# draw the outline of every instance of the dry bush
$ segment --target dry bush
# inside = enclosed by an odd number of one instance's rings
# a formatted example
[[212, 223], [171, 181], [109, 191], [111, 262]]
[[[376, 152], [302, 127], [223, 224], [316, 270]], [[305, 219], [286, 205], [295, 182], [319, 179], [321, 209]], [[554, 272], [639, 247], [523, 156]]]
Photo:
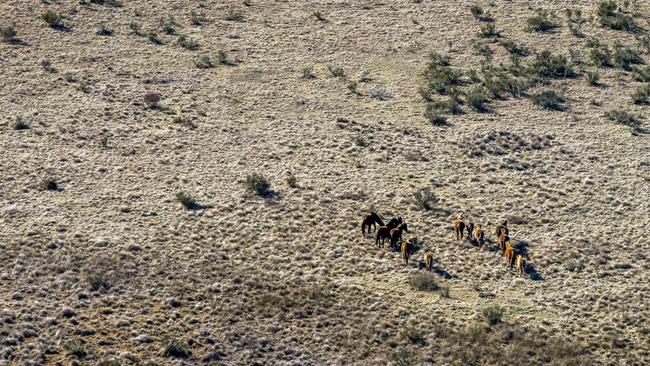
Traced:
[[552, 17], [548, 11], [541, 11], [536, 15], [526, 20], [527, 27], [526, 25], [527, 30], [531, 31], [540, 32], [548, 32], [560, 26], [552, 19]]
[[417, 272], [409, 277], [408, 282], [412, 289], [420, 291], [427, 291], [432, 292], [438, 290], [439, 286], [435, 281], [434, 275], [429, 272]]
[[256, 194], [260, 196], [267, 196], [270, 192], [271, 185], [267, 179], [263, 175], [256, 173], [252, 173], [247, 176], [244, 185], [247, 190]]
[[601, 24], [606, 27], [617, 30], [624, 30], [630, 32], [635, 32], [639, 29], [635, 24], [633, 18], [629, 15], [623, 13], [618, 7], [615, 1], [611, 0], [606, 0], [599, 3], [597, 11], [597, 15]]
[[52, 10], [48, 10], [48, 11], [44, 13], [40, 16], [42, 20], [46, 22], [48, 26], [54, 29], [61, 29], [65, 28], [65, 25], [63, 21], [63, 17], [59, 14], [56, 12]]
[[564, 104], [567, 100], [552, 90], [545, 90], [538, 93], [531, 95], [530, 98], [534, 104], [538, 105], [548, 110], [561, 111], [565, 110]]

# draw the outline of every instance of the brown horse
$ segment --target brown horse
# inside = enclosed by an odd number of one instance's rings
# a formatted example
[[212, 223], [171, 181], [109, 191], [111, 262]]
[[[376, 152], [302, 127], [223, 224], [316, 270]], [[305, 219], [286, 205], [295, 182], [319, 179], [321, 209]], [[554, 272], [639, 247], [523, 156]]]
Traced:
[[509, 240], [509, 237], [505, 231], [501, 231], [501, 233], [497, 241], [500, 249], [502, 253], [504, 253], [506, 248], [506, 244]]
[[376, 230], [376, 227], [378, 223], [380, 227], [385, 225], [384, 224], [379, 215], [375, 212], [368, 212], [364, 215], [363, 219], [361, 227], [362, 227], [362, 234], [365, 239], [366, 235], [366, 231], [365, 229], [367, 226], [368, 230], [368, 233], [370, 233], [370, 229]]
[[423, 258], [425, 266], [425, 267], [428, 271], [432, 271], [433, 265], [433, 256], [430, 252], [426, 252], [423, 254]]
[[481, 249], [484, 244], [484, 232], [481, 227], [481, 225], [477, 225], [476, 230], [475, 228], [473, 235], [474, 235], [474, 239], [478, 244]]
[[506, 258], [510, 269], [512, 269], [515, 263], [516, 258], [518, 255], [516, 250], [511, 246], [509, 242], [507, 242], [506, 245], [504, 255]]
[[401, 245], [401, 253], [403, 260], [404, 258], [405, 264], [407, 266], [417, 240], [414, 236], [413, 238], [410, 239], [402, 242]]
[[458, 240], [463, 238], [463, 234], [465, 226], [464, 222], [462, 220], [462, 214], [459, 214], [453, 224], [453, 227], [456, 235], [456, 239]]
[[380, 239], [382, 248], [383, 247], [385, 239], [390, 239], [391, 237], [390, 233], [392, 229], [398, 226], [402, 223], [402, 217], [393, 218], [388, 222], [386, 226], [382, 226], [377, 230], [376, 239], [376, 243], [375, 241], [376, 246], [380, 246]]
[[518, 271], [522, 274], [525, 274], [526, 272], [526, 259], [521, 255], [517, 255], [516, 260], [516, 267]]
[[505, 232], [506, 235], [510, 234], [507, 226], [507, 221], [503, 221], [501, 224], [497, 225], [496, 229], [495, 234], [497, 237], [497, 238], [501, 236], [501, 234]]
[[394, 228], [390, 231], [390, 239], [391, 239], [390, 243], [392, 248], [396, 247], [398, 243], [402, 242], [402, 232], [404, 231], [408, 232], [408, 227], [406, 223], [403, 223]]
[[467, 233], [467, 237], [470, 242], [473, 238], [474, 227], [475, 227], [474, 223], [472, 219], [469, 219], [467, 225], [466, 224]]

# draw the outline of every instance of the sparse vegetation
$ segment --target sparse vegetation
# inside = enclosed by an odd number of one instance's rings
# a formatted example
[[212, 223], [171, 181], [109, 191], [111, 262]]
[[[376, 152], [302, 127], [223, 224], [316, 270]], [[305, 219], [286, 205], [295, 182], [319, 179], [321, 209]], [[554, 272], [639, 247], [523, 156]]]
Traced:
[[438, 290], [439, 287], [435, 281], [434, 276], [430, 272], [426, 272], [422, 271], [411, 275], [408, 280], [409, 285], [415, 290], [432, 292]]
[[48, 11], [42, 14], [41, 15], [41, 19], [46, 22], [46, 24], [50, 27], [54, 29], [61, 29], [65, 28], [65, 27], [62, 16], [56, 12], [52, 10], [48, 10]]
[[636, 88], [632, 95], [632, 100], [634, 104], [647, 104], [649, 103], [650, 93], [650, 84], [645, 84]]
[[528, 56], [529, 52], [527, 48], [524, 47], [519, 45], [513, 41], [508, 39], [499, 42], [499, 44], [507, 50], [510, 54], [519, 56], [524, 57]]
[[487, 92], [486, 88], [480, 85], [473, 85], [469, 90], [466, 95], [466, 102], [468, 106], [477, 112], [486, 112], [487, 110], [486, 104], [488, 100], [487, 96]]
[[332, 77], [343, 77], [345, 76], [345, 72], [343, 68], [339, 66], [328, 66], [328, 69]]
[[504, 311], [501, 307], [496, 306], [492, 306], [483, 309], [481, 315], [483, 320], [489, 325], [495, 325], [501, 323]]
[[573, 77], [575, 73], [565, 56], [554, 54], [547, 50], [545, 50], [536, 55], [535, 59], [530, 64], [527, 70], [529, 75], [535, 79], [542, 79], [565, 78]]
[[480, 26], [480, 31], [479, 33], [481, 37], [486, 38], [495, 38], [500, 36], [500, 34], [496, 29], [494, 23], [485, 23]]
[[17, 32], [14, 27], [10, 26], [6, 26], [8, 27], [0, 27], [0, 33], [2, 37], [3, 42], [10, 43], [12, 43], [16, 41]]
[[545, 90], [538, 93], [531, 95], [530, 98], [533, 102], [533, 103], [542, 107], [545, 109], [559, 111], [565, 110], [563, 104], [566, 100], [562, 97], [552, 90]]
[[547, 32], [553, 30], [559, 26], [552, 18], [548, 11], [540, 11], [538, 14], [532, 17], [528, 18], [526, 22], [527, 24], [527, 30], [531, 31], [540, 32]]
[[617, 30], [622, 30], [630, 32], [635, 32], [637, 28], [632, 17], [622, 12], [614, 0], [604, 0], [599, 3], [597, 11], [597, 15], [601, 24], [606, 27]]
[[625, 70], [631, 70], [630, 65], [636, 64], [640, 64], [644, 63], [644, 62], [640, 55], [629, 47], [621, 44], [615, 44], [614, 49], [613, 58], [615, 65]]
[[297, 179], [293, 173], [289, 172], [286, 178], [286, 182], [289, 187], [292, 188], [296, 188], [297, 186]]
[[182, 341], [170, 338], [164, 340], [165, 347], [164, 345], [163, 355], [164, 357], [181, 358], [186, 358], [190, 357], [191, 353], [187, 345]]
[[611, 110], [606, 114], [609, 120], [623, 125], [628, 126], [636, 130], [640, 128], [641, 124], [640, 119], [636, 116], [626, 111], [622, 110]]
[[206, 55], [202, 55], [197, 57], [194, 61], [194, 63], [197, 68], [204, 69], [214, 67], [214, 65], [210, 57]]
[[200, 47], [199, 46], [198, 42], [194, 39], [188, 37], [184, 35], [180, 35], [177, 41], [177, 44], [186, 49], [191, 50], [196, 50]]
[[598, 73], [590, 71], [585, 74], [585, 78], [589, 86], [598, 86], [599, 84], [600, 77]]
[[244, 185], [247, 190], [256, 194], [260, 196], [266, 196], [270, 194], [271, 185], [265, 177], [258, 173], [253, 173], [248, 175], [247, 176]]
[[199, 26], [204, 24], [206, 20], [204, 15], [193, 10], [190, 15], [191, 23], [196, 26]]
[[74, 340], [70, 340], [63, 343], [63, 347], [65, 348], [68, 355], [75, 356], [79, 358], [83, 358], [88, 355], [87, 354], [87, 350], [86, 352], [84, 345], [80, 341]]
[[154, 32], [150, 32], [147, 36], [147, 37], [151, 43], [158, 45], [162, 45], [163, 43], [161, 39], [159, 38], [158, 34]]
[[430, 188], [426, 187], [416, 191], [414, 194], [414, 202], [420, 210], [433, 210], [435, 206], [439, 201], [439, 198], [432, 192]]

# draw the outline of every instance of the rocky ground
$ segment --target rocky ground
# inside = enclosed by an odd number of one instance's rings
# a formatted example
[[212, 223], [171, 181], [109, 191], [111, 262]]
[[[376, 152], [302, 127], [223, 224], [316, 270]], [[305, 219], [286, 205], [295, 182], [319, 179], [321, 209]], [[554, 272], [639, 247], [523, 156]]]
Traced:
[[[295, 365], [350, 364], [650, 364], [648, 249], [650, 161], [646, 102], [633, 103], [632, 95], [650, 82], [650, 7], [642, 1], [621, 4], [616, 14], [633, 20], [634, 29], [610, 29], [598, 14], [599, 4], [592, 1], [558, 1], [542, 5], [557, 26], [542, 32], [527, 29], [528, 19], [542, 12], [521, 2], [414, 1], [368, 2], [226, 1], [36, 1], [6, 0], [0, 6], [4, 41], [0, 43], [0, 140], [2, 148], [0, 194], [0, 364], [288, 364]], [[490, 97], [483, 112], [470, 107], [471, 71], [510, 62], [505, 39], [528, 49], [521, 62], [529, 66], [544, 49], [566, 56], [575, 75], [534, 82], [522, 96]], [[448, 57], [450, 67], [463, 75], [459, 85], [462, 114], [447, 114], [442, 127], [427, 120], [422, 92], [432, 51]], [[403, 216], [420, 245], [407, 267], [395, 253], [360, 235], [361, 215], [371, 208], [386, 217]], [[497, 250], [494, 226], [508, 219], [514, 242], [529, 262], [525, 277], [509, 269]], [[489, 242], [482, 250], [467, 240], [455, 240], [450, 223], [459, 212], [483, 225]], [[617, 56], [615, 44], [628, 45], [641, 59], [628, 67], [614, 55], [610, 65], [598, 66], [593, 50], [607, 48]], [[533, 104], [535, 92], [552, 89], [564, 97], [559, 111]], [[253, 173], [260, 173], [272, 186], [261, 196], [247, 189], [246, 178]], [[435, 270], [429, 278], [417, 263], [425, 249], [434, 254]], [[188, 209], [176, 199], [182, 191], [197, 203]], [[417, 203], [415, 193], [431, 191], [431, 201]], [[52, 28], [41, 17], [49, 10], [56, 12]], [[439, 287], [435, 291], [418, 290], [417, 281]], [[618, 109], [635, 119], [606, 117]], [[157, 104], [145, 99], [146, 93], [162, 97]], [[598, 73], [600, 80], [589, 85], [588, 73]], [[573, 28], [568, 27], [566, 9], [572, 9]]]

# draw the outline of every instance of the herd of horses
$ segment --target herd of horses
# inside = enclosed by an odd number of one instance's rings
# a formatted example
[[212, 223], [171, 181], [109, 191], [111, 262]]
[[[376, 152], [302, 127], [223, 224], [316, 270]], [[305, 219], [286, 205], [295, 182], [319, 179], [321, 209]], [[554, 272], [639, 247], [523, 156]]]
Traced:
[[[383, 248], [386, 240], [389, 240], [390, 248], [395, 250], [399, 248], [406, 266], [408, 263], [417, 243], [417, 238], [413, 237], [407, 240], [402, 240], [402, 232], [408, 232], [408, 226], [404, 221], [401, 216], [393, 218], [385, 224], [379, 214], [375, 212], [367, 212], [363, 217], [361, 228], [362, 234], [364, 238], [372, 231], [376, 231], [375, 238], [375, 245]], [[526, 274], [526, 259], [516, 248], [511, 245], [509, 228], [506, 221], [503, 222], [497, 225], [495, 232], [500, 252], [506, 259], [510, 270], [514, 267], [521, 274]], [[472, 219], [469, 219], [466, 224], [463, 218], [462, 214], [458, 214], [453, 223], [453, 229], [457, 240], [464, 240], [464, 234], [467, 230], [467, 239], [476, 244], [481, 248], [485, 245], [485, 233], [480, 224], [475, 225]], [[423, 254], [424, 267], [430, 272], [433, 267], [433, 254], [426, 250]]]

